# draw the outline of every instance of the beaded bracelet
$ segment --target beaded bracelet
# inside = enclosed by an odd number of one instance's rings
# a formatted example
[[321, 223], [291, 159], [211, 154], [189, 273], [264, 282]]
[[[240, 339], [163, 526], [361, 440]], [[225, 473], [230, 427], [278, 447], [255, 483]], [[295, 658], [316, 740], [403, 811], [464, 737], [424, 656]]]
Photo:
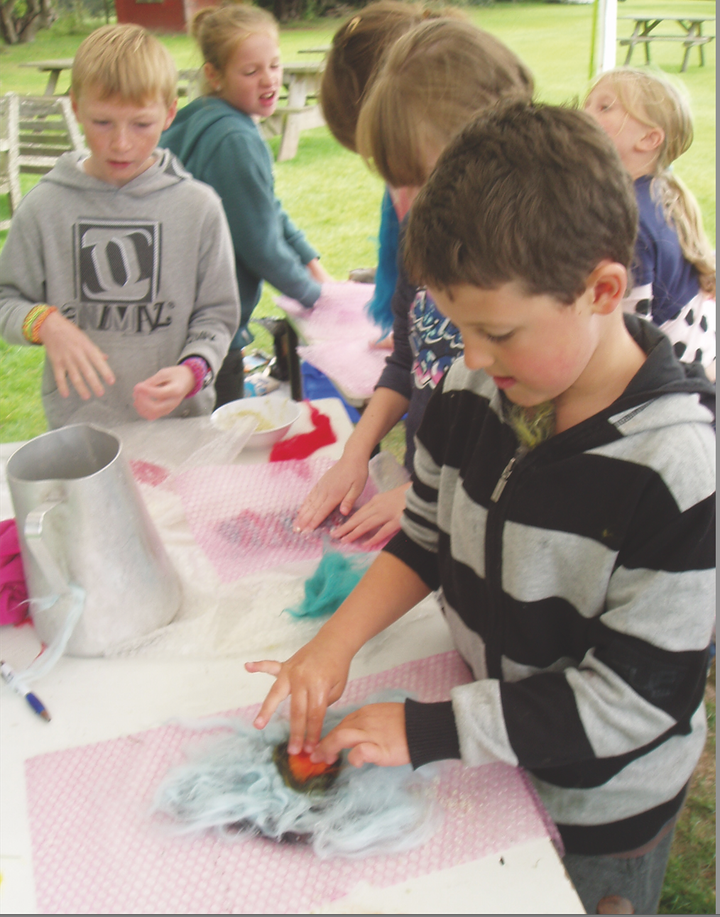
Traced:
[[210, 384], [213, 377], [212, 371], [208, 363], [203, 357], [197, 356], [191, 356], [181, 361], [181, 364], [190, 368], [195, 378], [195, 387], [184, 397], [189, 398], [193, 397]]
[[40, 344], [39, 333], [41, 327], [45, 320], [54, 312], [58, 311], [56, 307], [45, 304], [36, 304], [29, 312], [24, 319], [22, 327], [22, 334], [29, 343], [34, 344]]

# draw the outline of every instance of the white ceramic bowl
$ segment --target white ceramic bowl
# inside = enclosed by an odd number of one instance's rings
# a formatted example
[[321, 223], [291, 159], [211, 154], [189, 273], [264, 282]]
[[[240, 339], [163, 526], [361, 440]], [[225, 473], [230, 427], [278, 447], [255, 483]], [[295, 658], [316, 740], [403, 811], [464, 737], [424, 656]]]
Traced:
[[227, 403], [216, 409], [211, 416], [211, 421], [218, 429], [230, 430], [237, 421], [249, 417], [258, 418], [258, 427], [247, 442], [246, 448], [263, 448], [270, 447], [283, 438], [296, 420], [300, 417], [301, 409], [298, 403], [278, 394], [245, 398]]

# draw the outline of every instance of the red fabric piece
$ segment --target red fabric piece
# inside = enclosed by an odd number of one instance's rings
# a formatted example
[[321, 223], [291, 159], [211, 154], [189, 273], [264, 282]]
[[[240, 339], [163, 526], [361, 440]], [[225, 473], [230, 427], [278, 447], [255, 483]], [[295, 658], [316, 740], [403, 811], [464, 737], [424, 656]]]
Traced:
[[331, 425], [330, 418], [307, 401], [310, 412], [310, 418], [314, 427], [312, 431], [299, 434], [288, 439], [282, 440], [274, 445], [270, 455], [269, 462], [284, 461], [294, 459], [302, 459], [306, 458], [320, 448], [335, 443], [337, 439]]
[[29, 613], [28, 596], [15, 519], [0, 521], [0, 625], [19, 624], [27, 618]]

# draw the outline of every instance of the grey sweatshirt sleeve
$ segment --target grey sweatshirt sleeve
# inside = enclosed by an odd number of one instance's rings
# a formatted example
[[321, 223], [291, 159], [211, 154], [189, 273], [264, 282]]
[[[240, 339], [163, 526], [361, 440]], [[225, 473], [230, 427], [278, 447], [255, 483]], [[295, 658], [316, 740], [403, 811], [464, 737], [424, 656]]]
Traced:
[[199, 256], [195, 301], [188, 323], [187, 336], [177, 363], [192, 355], [202, 356], [207, 362], [216, 376], [239, 324], [240, 311], [239, 296], [235, 279], [233, 245], [226, 219], [221, 203], [213, 196], [213, 206], [209, 207], [205, 215], [201, 234], [202, 244]]
[[45, 274], [41, 238], [38, 222], [29, 201], [15, 213], [5, 244], [0, 252], [0, 336], [10, 344], [20, 345], [28, 344], [22, 333], [22, 323], [34, 304], [46, 302]]

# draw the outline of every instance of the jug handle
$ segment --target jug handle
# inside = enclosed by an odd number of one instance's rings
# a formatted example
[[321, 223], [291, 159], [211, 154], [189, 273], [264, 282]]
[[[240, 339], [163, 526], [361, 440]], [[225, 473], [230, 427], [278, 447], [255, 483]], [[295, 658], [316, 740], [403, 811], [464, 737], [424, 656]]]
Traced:
[[69, 585], [43, 539], [43, 526], [45, 515], [61, 503], [63, 501], [50, 501], [42, 504], [27, 514], [25, 522], [24, 531], [26, 542], [29, 548], [34, 555], [45, 577], [54, 593], [61, 594], [69, 591]]

